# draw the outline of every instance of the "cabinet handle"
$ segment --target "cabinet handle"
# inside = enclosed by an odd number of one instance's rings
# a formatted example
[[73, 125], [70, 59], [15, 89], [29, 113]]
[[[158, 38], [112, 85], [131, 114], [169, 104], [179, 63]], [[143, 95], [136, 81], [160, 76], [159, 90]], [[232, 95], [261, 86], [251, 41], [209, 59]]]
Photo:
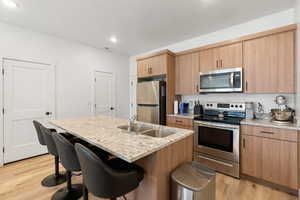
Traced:
[[243, 138], [243, 148], [247, 147], [246, 146], [245, 142], [245, 138]]
[[262, 131], [261, 132], [261, 133], [270, 134], [274, 134], [274, 132]]
[[152, 67], [148, 68], [150, 69], [150, 72], [148, 73], [152, 74]]
[[248, 91], [248, 81], [246, 81], [246, 91]]
[[223, 67], [223, 63], [221, 59], [220, 61], [220, 67], [222, 68]]
[[220, 61], [216, 60], [216, 65], [217, 69], [219, 66], [219, 62]]
[[181, 123], [183, 122], [179, 120], [175, 120], [177, 121], [176, 122]]
[[196, 93], [200, 92], [199, 91], [199, 87], [197, 83], [196, 88]]

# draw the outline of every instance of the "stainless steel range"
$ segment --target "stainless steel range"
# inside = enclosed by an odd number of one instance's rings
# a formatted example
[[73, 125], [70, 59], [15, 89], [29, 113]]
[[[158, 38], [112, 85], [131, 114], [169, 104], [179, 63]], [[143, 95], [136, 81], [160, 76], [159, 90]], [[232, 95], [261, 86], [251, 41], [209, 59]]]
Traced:
[[206, 103], [204, 106], [204, 111], [202, 116], [194, 118], [194, 127], [195, 131], [194, 144], [194, 160], [199, 162], [217, 171], [239, 178], [240, 173], [239, 168], [240, 161], [239, 154], [240, 128], [240, 121], [245, 118], [245, 103]]

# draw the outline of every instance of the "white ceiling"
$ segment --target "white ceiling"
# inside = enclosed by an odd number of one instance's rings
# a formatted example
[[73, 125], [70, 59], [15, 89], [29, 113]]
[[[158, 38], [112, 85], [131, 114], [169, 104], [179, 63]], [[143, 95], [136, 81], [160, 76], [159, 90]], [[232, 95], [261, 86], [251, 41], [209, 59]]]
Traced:
[[[24, 27], [33, 30], [54, 35], [61, 37], [78, 41], [98, 48], [109, 47], [114, 51], [129, 55], [133, 55], [187, 39], [250, 20], [293, 7], [295, 0], [105, 0], [14, 0], [21, 6], [15, 10], [5, 8], [1, 2], [0, 8], [0, 20], [12, 24]], [[114, 34], [120, 41], [116, 44], [109, 43], [109, 37]]]

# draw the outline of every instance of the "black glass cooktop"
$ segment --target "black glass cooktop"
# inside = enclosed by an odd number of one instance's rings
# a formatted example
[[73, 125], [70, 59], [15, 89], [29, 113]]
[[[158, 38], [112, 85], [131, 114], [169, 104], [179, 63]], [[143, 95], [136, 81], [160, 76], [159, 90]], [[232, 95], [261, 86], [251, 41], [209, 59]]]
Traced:
[[229, 117], [219, 118], [218, 116], [212, 115], [200, 115], [202, 116], [198, 116], [193, 119], [195, 120], [199, 120], [203, 121], [216, 122], [235, 125], [240, 125], [241, 120], [243, 120], [243, 118], [237, 117]]

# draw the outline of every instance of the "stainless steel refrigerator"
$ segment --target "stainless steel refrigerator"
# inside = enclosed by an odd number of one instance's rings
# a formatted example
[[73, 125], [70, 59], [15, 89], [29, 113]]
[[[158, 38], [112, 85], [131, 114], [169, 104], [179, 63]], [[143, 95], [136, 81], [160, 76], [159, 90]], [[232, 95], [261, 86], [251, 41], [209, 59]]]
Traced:
[[137, 87], [137, 120], [139, 121], [157, 124], [165, 125], [166, 123], [166, 85], [165, 81], [146, 81], [142, 82], [138, 82]]

